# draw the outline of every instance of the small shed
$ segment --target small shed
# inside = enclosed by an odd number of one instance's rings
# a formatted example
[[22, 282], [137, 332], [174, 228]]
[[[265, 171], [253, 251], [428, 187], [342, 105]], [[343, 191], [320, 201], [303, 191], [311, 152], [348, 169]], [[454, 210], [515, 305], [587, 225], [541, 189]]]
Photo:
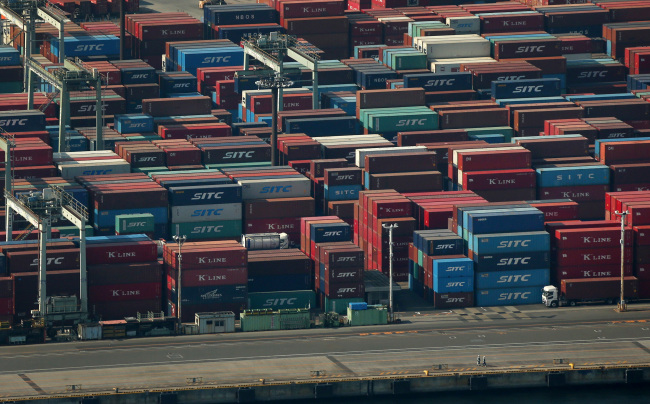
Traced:
[[230, 311], [223, 311], [221, 312], [201, 312], [195, 314], [195, 323], [198, 327], [198, 334], [226, 333], [235, 332], [235, 314]]

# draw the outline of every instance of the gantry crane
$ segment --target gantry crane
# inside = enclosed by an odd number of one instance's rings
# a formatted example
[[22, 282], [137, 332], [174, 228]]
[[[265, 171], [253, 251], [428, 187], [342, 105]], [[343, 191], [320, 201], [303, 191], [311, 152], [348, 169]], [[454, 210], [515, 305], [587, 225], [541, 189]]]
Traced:
[[[66, 60], [65, 54], [64, 27], [70, 21], [61, 10], [43, 0], [20, 0], [14, 1], [0, 0], [0, 14], [23, 31], [25, 35], [25, 43], [23, 57], [25, 71], [24, 80], [24, 89], [28, 94], [27, 109], [34, 109], [34, 75], [55, 87], [60, 95], [59, 140], [59, 152], [68, 151], [68, 135], [65, 127], [70, 123], [70, 92], [94, 86], [96, 91], [96, 123], [97, 141], [96, 150], [103, 150], [103, 138], [102, 134], [103, 118], [101, 95], [102, 78], [97, 69], [88, 70], [77, 61]], [[62, 68], [51, 71], [46, 70], [32, 59], [32, 46], [35, 36], [35, 21], [37, 17], [57, 28], [59, 32], [59, 63], [63, 64]]]

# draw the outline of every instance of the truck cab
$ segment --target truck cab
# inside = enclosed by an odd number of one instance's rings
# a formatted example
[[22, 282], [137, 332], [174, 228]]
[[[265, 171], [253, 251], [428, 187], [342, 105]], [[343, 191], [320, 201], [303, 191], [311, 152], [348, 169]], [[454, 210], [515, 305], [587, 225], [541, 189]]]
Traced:
[[542, 300], [546, 307], [557, 307], [559, 304], [559, 292], [558, 288], [552, 285], [549, 285], [542, 288]]

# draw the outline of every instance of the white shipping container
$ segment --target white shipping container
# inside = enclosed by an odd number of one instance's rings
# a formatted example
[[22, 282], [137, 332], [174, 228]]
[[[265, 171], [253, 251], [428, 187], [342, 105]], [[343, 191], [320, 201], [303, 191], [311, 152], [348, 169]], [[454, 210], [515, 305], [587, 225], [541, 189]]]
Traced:
[[129, 173], [131, 168], [129, 163], [122, 159], [117, 160], [90, 160], [78, 162], [77, 161], [63, 162], [58, 164], [58, 169], [62, 177], [66, 179], [72, 179], [77, 176], [88, 175], [124, 174]]
[[[241, 102], [243, 108], [246, 108], [246, 98], [255, 95], [271, 95], [272, 91], [269, 89], [262, 89], [260, 90], [247, 90], [242, 92], [242, 98]], [[282, 90], [284, 94], [297, 93], [312, 92], [308, 89], [303, 87], [301, 88], [286, 88]], [[320, 67], [320, 61], [319, 64]]]
[[491, 53], [489, 40], [483, 38], [477, 35], [456, 35], [452, 36], [444, 36], [418, 37], [414, 38], [414, 44], [417, 44], [418, 48], [427, 55], [428, 58], [449, 58], [472, 57], [489, 57]]
[[433, 42], [443, 42], [456, 41], [460, 42], [465, 41], [471, 41], [483, 38], [478, 35], [470, 34], [464, 35], [453, 35], [431, 36], [425, 36], [413, 37], [412, 43], [414, 48], [424, 51], [424, 43]]
[[445, 73], [460, 72], [460, 64], [477, 63], [496, 63], [496, 60], [490, 57], [481, 57], [477, 58], [461, 58], [439, 59], [429, 59], [430, 65], [430, 70], [435, 73]]
[[446, 25], [447, 25], [455, 30], [456, 34], [480, 34], [480, 18], [476, 16], [458, 16], [454, 17], [446, 17]]
[[355, 153], [355, 163], [360, 169], [365, 167], [365, 155], [383, 154], [404, 153], [408, 153], [425, 151], [428, 149], [424, 146], [405, 146], [403, 147], [395, 147], [379, 148], [357, 149]]
[[311, 181], [305, 177], [301, 178], [290, 178], [278, 177], [270, 179], [261, 179], [239, 180], [238, 182], [242, 187], [242, 196], [244, 200], [249, 199], [273, 199], [282, 198], [305, 197], [311, 196]]
[[377, 134], [368, 134], [366, 135], [337, 136], [312, 137], [312, 139], [323, 145], [338, 144], [345, 142], [346, 143], [368, 142], [373, 143], [377, 143], [384, 142], [392, 144], [391, 142], [386, 139], [382, 136]]
[[69, 152], [61, 152], [53, 153], [53, 162], [65, 161], [69, 161], [74, 160], [78, 158], [96, 158], [100, 157], [102, 158], [109, 157], [113, 157], [117, 159], [120, 159], [119, 155], [109, 150], [102, 150], [98, 151], [91, 151]]
[[215, 221], [238, 220], [242, 219], [242, 203], [229, 203], [227, 204], [211, 204], [203, 205], [181, 206], [176, 206], [170, 207], [171, 223], [198, 222]]

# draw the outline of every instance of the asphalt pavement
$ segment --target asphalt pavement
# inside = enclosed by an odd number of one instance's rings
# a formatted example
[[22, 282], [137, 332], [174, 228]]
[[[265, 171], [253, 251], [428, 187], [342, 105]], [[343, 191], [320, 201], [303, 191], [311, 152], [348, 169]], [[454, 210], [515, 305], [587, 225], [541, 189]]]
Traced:
[[[179, 386], [186, 386], [189, 378], [207, 384], [249, 383], [262, 379], [273, 381], [362, 376], [421, 374], [426, 369], [440, 369], [457, 372], [491, 370], [509, 368], [542, 368], [571, 363], [578, 367], [606, 364], [650, 363], [650, 305], [634, 305], [628, 313], [619, 313], [607, 306], [549, 309], [539, 306], [524, 308], [510, 306], [403, 314], [401, 324], [378, 326], [225, 334], [49, 344], [0, 348], [0, 398], [66, 393], [72, 385], [89, 392]], [[487, 368], [476, 366], [476, 355], [486, 356]]]

